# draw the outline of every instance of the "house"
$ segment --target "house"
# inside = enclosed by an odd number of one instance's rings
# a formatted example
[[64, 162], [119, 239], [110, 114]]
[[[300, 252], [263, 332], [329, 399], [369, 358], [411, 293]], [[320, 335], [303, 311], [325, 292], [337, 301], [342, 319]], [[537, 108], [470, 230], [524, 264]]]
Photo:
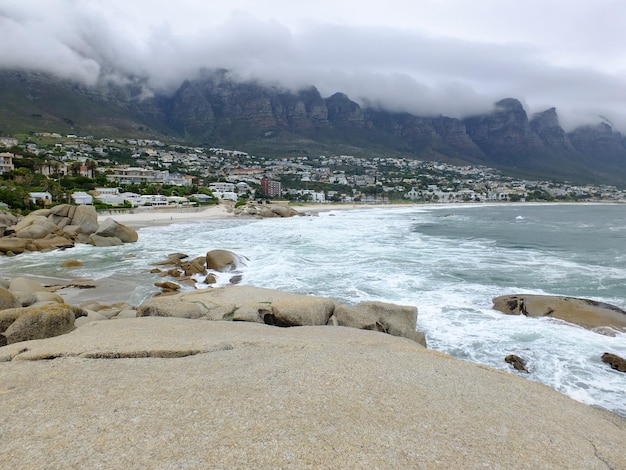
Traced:
[[13, 158], [16, 156], [12, 153], [4, 152], [0, 154], [0, 175], [14, 170]]
[[71, 196], [75, 204], [80, 205], [93, 205], [93, 197], [89, 194], [85, 192], [79, 191], [75, 191]]
[[143, 205], [147, 204], [147, 201], [143, 199], [142, 198], [140, 194], [129, 192], [123, 192], [125, 193], [120, 193], [119, 195], [123, 200], [128, 202], [134, 207], [142, 206]]
[[224, 182], [215, 182], [209, 184], [209, 189], [213, 192], [234, 192], [236, 187], [234, 183]]
[[101, 202], [113, 206], [120, 206], [124, 205], [125, 199], [119, 195], [106, 193], [96, 196], [96, 199]]
[[197, 199], [200, 203], [204, 203], [211, 202], [213, 199], [213, 197], [209, 195], [200, 193], [195, 194], [191, 195], [191, 197]]
[[164, 171], [134, 167], [118, 167], [113, 169], [113, 173], [106, 176], [107, 180], [122, 183], [164, 183], [167, 179], [169, 175], [169, 171]]
[[17, 138], [9, 137], [0, 137], [0, 146], [6, 147], [8, 148], [19, 145], [18, 144], [18, 140]]
[[214, 191], [213, 193], [218, 199], [223, 200], [228, 200], [237, 201], [238, 199], [238, 194], [232, 191]]
[[52, 195], [48, 192], [30, 192], [29, 195], [31, 202], [36, 205], [41, 204], [39, 205], [47, 206], [52, 203]]

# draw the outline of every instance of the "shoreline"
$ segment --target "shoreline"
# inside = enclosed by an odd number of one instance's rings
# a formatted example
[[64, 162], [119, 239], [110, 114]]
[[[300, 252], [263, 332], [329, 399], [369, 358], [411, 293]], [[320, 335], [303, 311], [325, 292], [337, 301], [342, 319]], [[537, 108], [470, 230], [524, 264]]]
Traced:
[[[125, 211], [119, 211], [113, 210], [99, 213], [98, 218], [99, 223], [110, 217], [120, 223], [134, 229], [155, 226], [159, 226], [198, 221], [219, 220], [227, 220], [233, 218], [247, 218], [235, 214], [233, 209], [234, 205], [226, 203], [196, 208], [160, 208], [132, 209]], [[293, 205], [286, 202], [277, 202], [273, 205], [281, 205], [288, 206], [296, 210], [303, 216], [315, 216], [319, 214], [336, 210], [353, 210], [377, 208], [390, 208], [420, 206], [417, 204], [344, 204], [340, 203], [324, 204], [313, 204]]]
[[[120, 223], [134, 229], [156, 226], [162, 226], [180, 223], [222, 220], [227, 220], [233, 218], [249, 218], [249, 216], [234, 214], [234, 203], [223, 203], [214, 205], [195, 208], [137, 208], [126, 210], [111, 210], [98, 214], [98, 223], [110, 218]], [[292, 204], [280, 201], [271, 204], [288, 206], [299, 212], [301, 216], [317, 216], [323, 213], [335, 211], [373, 209], [420, 208], [466, 208], [496, 206], [505, 204], [518, 207], [552, 205], [600, 205], [611, 204], [620, 205], [620, 202], [515, 202], [497, 201], [462, 203], [417, 203], [413, 202], [399, 203], [383, 203], [379, 204], [367, 203], [320, 203]]]

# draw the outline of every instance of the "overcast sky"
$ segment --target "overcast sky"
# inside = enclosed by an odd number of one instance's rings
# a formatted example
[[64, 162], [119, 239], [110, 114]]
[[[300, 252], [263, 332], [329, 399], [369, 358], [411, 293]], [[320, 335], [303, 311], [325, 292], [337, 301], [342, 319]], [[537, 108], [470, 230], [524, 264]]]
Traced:
[[565, 127], [606, 118], [624, 133], [626, 129], [626, 0], [386, 0], [374, 3], [360, 0], [316, 0], [308, 3], [287, 0], [0, 0], [0, 67], [42, 70], [91, 84], [103, 79], [123, 80], [128, 76], [144, 78], [153, 91], [174, 90], [185, 77], [192, 77], [202, 68], [227, 68], [240, 78], [253, 78], [276, 83], [291, 89], [315, 84], [324, 97], [341, 90], [357, 102], [424, 115], [441, 114], [457, 117], [489, 110], [495, 100], [507, 97], [519, 98], [529, 114], [555, 106]]

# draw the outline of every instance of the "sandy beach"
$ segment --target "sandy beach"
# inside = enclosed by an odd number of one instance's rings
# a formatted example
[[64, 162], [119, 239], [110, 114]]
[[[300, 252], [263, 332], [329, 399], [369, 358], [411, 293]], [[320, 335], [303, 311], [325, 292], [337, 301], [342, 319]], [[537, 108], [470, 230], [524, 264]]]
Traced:
[[[101, 213], [98, 218], [99, 223], [108, 218], [112, 218], [118, 222], [134, 229], [151, 226], [197, 221], [228, 219], [236, 216], [233, 209], [233, 204], [229, 202], [197, 208], [136, 208], [126, 211], [109, 211]], [[387, 207], [403, 207], [407, 204], [387, 204], [383, 205], [361, 204], [321, 204], [290, 205], [301, 214], [307, 216], [313, 216], [325, 212], [337, 210], [348, 210]], [[289, 205], [285, 202], [277, 202], [273, 205]]]

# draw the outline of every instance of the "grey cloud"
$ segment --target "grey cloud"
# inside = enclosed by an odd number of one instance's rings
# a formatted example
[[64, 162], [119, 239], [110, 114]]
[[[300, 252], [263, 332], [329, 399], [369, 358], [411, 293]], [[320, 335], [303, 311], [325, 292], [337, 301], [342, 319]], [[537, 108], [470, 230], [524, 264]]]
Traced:
[[128, 80], [142, 80], [154, 91], [172, 91], [186, 78], [195, 78], [201, 69], [227, 68], [234, 76], [279, 84], [293, 90], [314, 84], [325, 97], [339, 90], [362, 104], [426, 115], [441, 114], [460, 117], [490, 110], [495, 100], [512, 96], [523, 101], [529, 114], [555, 105], [565, 125], [575, 125], [603, 114], [625, 130], [626, 90], [623, 77], [585, 67], [563, 67], [547, 63], [540, 49], [521, 42], [477, 42], [448, 37], [437, 37], [405, 29], [368, 26], [333, 25], [310, 21], [305, 27], [295, 28], [275, 20], [264, 20], [243, 12], [235, 12], [226, 20], [200, 28], [176, 29], [166, 19], [148, 29], [134, 27], [132, 19], [121, 17], [102, 3], [65, 0], [51, 0], [32, 10], [20, 4], [0, 6], [0, 67], [46, 71], [88, 84], [108, 79], [119, 83]]

